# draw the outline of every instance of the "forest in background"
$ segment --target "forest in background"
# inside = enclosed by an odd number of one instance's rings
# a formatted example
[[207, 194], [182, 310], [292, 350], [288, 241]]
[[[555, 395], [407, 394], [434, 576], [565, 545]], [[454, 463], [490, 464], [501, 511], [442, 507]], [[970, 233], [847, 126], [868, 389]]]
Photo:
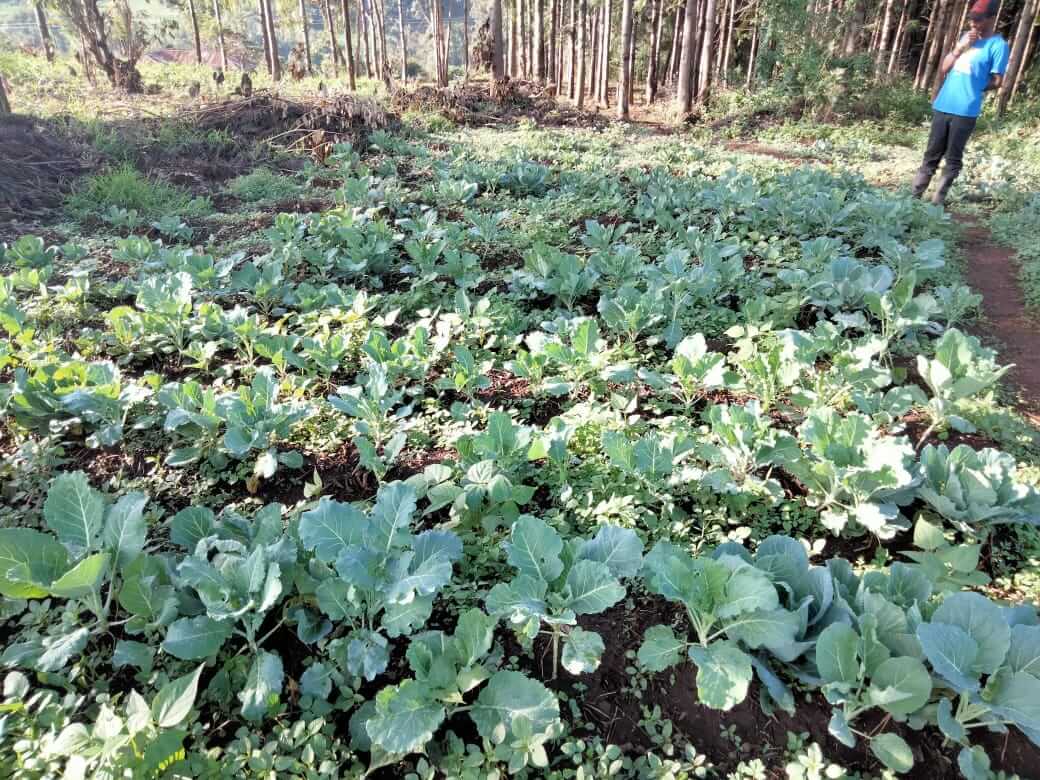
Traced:
[[[355, 88], [358, 77], [374, 78], [388, 85], [397, 81], [432, 81], [440, 85], [490, 69], [493, 76], [542, 82], [581, 107], [615, 108], [623, 118], [633, 102], [650, 104], [667, 96], [682, 117], [730, 87], [751, 90], [765, 86], [824, 113], [837, 109], [865, 116], [900, 109], [900, 102], [937, 88], [942, 76], [939, 64], [965, 27], [969, 0], [759, 0], [743, 3], [732, 0], [511, 0], [428, 0], [259, 0], [255, 3], [200, 0], [134, 3], [123, 0], [34, 0], [31, 8], [0, 15], [2, 29], [16, 40], [49, 53], [63, 46], [113, 83], [136, 87], [133, 64], [152, 50], [183, 46], [183, 58], [228, 69], [262, 67], [276, 80], [292, 71], [298, 76], [317, 72]], [[995, 103], [1000, 113], [1020, 94], [1036, 90], [1038, 0], [1003, 0], [996, 27], [1013, 47], [1008, 75]]]

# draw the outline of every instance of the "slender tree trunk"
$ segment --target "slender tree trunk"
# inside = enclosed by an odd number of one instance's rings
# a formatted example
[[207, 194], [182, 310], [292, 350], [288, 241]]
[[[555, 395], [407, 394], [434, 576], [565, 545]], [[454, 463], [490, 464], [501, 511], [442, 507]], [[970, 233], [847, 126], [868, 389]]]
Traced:
[[722, 73], [723, 83], [728, 85], [732, 54], [734, 47], [734, 39], [736, 31], [736, 0], [730, 0], [730, 11], [727, 40], [723, 61]]
[[1018, 81], [1025, 70], [1023, 66], [1026, 61], [1025, 56], [1028, 45], [1031, 40], [1038, 9], [1039, 0], [1027, 0], [1021, 11], [1018, 24], [1012, 45], [1008, 67], [998, 94], [997, 105], [998, 115], [1004, 115], [1009, 100], [1016, 88]]
[[647, 65], [645, 87], [645, 102], [649, 105], [653, 103], [656, 98], [657, 86], [657, 71], [660, 39], [662, 30], [662, 0], [651, 0], [652, 5], [649, 32], [650, 38], [647, 53]]
[[953, 0], [948, 12], [944, 36], [938, 40], [940, 44], [938, 50], [932, 78], [926, 86], [935, 91], [940, 87], [944, 78], [941, 67], [941, 62], [945, 54], [953, 48], [964, 26], [961, 17], [965, 15], [968, 5], [967, 0], [962, 3], [957, 0]]
[[220, 0], [213, 0], [214, 9], [217, 26], [218, 39], [222, 66], [222, 70], [226, 72], [229, 68], [225, 42], [221, 10], [220, 5]]
[[334, 20], [332, 8], [330, 4], [331, 0], [321, 0], [321, 9], [324, 22], [328, 33], [334, 77], [339, 78], [339, 69], [342, 58], [336, 37]]
[[631, 32], [628, 52], [629, 66], [629, 76], [627, 88], [627, 94], [629, 105], [633, 105], [635, 101], [634, 85], [636, 80], [636, 52], [640, 26], [640, 20], [642, 13], [634, 10], [632, 16]]
[[266, 11], [266, 23], [268, 27], [268, 34], [270, 42], [272, 63], [272, 77], [274, 81], [280, 81], [281, 77], [281, 66], [277, 35], [276, 22], [274, 15], [273, 4], [272, 0], [264, 0], [264, 4]]
[[[199, 30], [198, 20], [194, 0], [187, 0], [190, 19], [192, 27], [195, 52], [196, 64], [201, 65], [202, 61], [201, 40]], [[42, 12], [42, 7], [38, 3], [37, 7], [38, 21]], [[52, 61], [52, 55], [48, 55], [48, 61]]]
[[599, 76], [599, 70], [602, 59], [602, 29], [603, 5], [599, 5], [592, 15], [591, 24], [591, 34], [589, 39], [590, 49], [590, 64], [589, 68], [590, 92], [596, 104], [602, 104], [601, 91], [601, 80]]
[[619, 62], [619, 74], [617, 100], [618, 110], [618, 118], [622, 120], [629, 120], [629, 100], [632, 78], [631, 64], [633, 25], [633, 0], [623, 0], [621, 14], [621, 48]]
[[546, 75], [546, 67], [544, 47], [544, 0], [531, 0], [533, 9], [532, 35], [533, 57], [533, 77], [540, 83], [544, 82]]
[[716, 48], [714, 39], [715, 33], [716, 0], [706, 0], [706, 5], [704, 13], [704, 27], [702, 39], [699, 77], [697, 91], [697, 98], [701, 103], [707, 99], [712, 81], [712, 61]]
[[386, 40], [385, 19], [383, 0], [373, 0], [374, 14], [377, 25], [379, 40], [379, 75], [385, 86], [388, 91], [391, 89], [391, 74], [389, 64]]
[[464, 57], [464, 80], [468, 81], [470, 73], [470, 54], [469, 31], [469, 0], [463, 0], [463, 35]]
[[679, 6], [676, 11], [673, 27], [673, 33], [669, 57], [667, 76], [669, 85], [675, 85], [679, 71], [682, 35], [683, 31], [684, 10], [684, 6]]
[[0, 115], [5, 115], [13, 113], [11, 107], [4, 84], [4, 78], [2, 73], [0, 73]]
[[348, 77], [349, 90], [356, 91], [356, 66], [353, 48], [349, 4], [348, 0], [341, 0], [341, 10], [343, 18], [344, 32], [344, 46]]
[[678, 88], [677, 97], [679, 112], [684, 115], [691, 111], [694, 95], [695, 86], [693, 82], [693, 64], [696, 54], [694, 46], [696, 41], [697, 11], [698, 0], [686, 0], [681, 52], [679, 67]]
[[545, 54], [546, 58], [546, 77], [550, 85], [556, 85], [558, 81], [558, 69], [557, 48], [559, 24], [559, 10], [560, 4], [559, 0], [551, 0], [549, 7], [549, 28]]
[[925, 36], [918, 59], [914, 77], [914, 88], [920, 88], [922, 82], [934, 36], [936, 9], [939, 0], [925, 0], [925, 7], [923, 10], [927, 12], [928, 22], [925, 28]]
[[587, 20], [587, 0], [580, 0], [579, 5], [577, 58], [576, 98], [578, 110], [584, 108], [586, 78]]
[[53, 62], [55, 53], [54, 46], [46, 16], [43, 0], [35, 0], [34, 4], [34, 8], [38, 31], [47, 61]]
[[[1020, 69], [1012, 87], [1011, 86], [1010, 102], [1014, 102], [1019, 88], [1025, 79], [1025, 75], [1032, 63], [1033, 54], [1036, 43], [1036, 36], [1031, 33], [1028, 36], [1028, 40]], [[1040, 1], [1035, 5], [1034, 15], [1040, 15]]]
[[273, 69], [271, 55], [271, 48], [266, 19], [265, 0], [258, 0], [258, 8], [261, 32], [267, 70], [269, 75], [273, 73]]
[[894, 70], [896, 62], [901, 62], [903, 54], [902, 50], [908, 15], [912, 13], [911, 4], [910, 0], [903, 3], [899, 19], [897, 23], [892, 46], [889, 55], [885, 71], [887, 75], [891, 76]]
[[750, 89], [753, 80], [759, 43], [759, 32], [758, 9], [756, 4], [753, 12], [752, 23], [752, 39], [749, 52], [748, 63], [745, 85], [745, 89]]
[[402, 83], [407, 83], [408, 74], [407, 73], [407, 59], [408, 61], [406, 23], [404, 9], [404, 0], [398, 0], [399, 22], [400, 37], [399, 41], [400, 45], [401, 65], [401, 79]]
[[491, 18], [492, 52], [492, 71], [493, 85], [501, 82], [505, 75], [505, 71], [503, 58], [504, 50], [502, 15], [502, 0], [493, 0]]
[[576, 58], [577, 46], [577, 25], [578, 19], [577, 10], [579, 0], [570, 0], [570, 21], [568, 33], [568, 97], [574, 101], [576, 98], [576, 86], [577, 64]]
[[612, 14], [613, 10], [611, 0], [604, 0], [604, 9], [603, 34], [601, 46], [600, 73], [601, 86], [600, 91], [601, 103], [606, 108], [610, 108], [610, 82], [609, 78], [610, 72], [610, 54], [612, 34]]
[[313, 73], [312, 58], [309, 31], [309, 14], [306, 0], [299, 0], [299, 6], [301, 17], [301, 24], [303, 36], [307, 73], [309, 74]]
[[923, 89], [931, 84], [934, 71], [936, 70], [937, 59], [942, 57], [942, 48], [945, 37], [945, 24], [949, 11], [950, 0], [935, 0], [930, 25], [931, 38], [922, 73], [918, 86]]

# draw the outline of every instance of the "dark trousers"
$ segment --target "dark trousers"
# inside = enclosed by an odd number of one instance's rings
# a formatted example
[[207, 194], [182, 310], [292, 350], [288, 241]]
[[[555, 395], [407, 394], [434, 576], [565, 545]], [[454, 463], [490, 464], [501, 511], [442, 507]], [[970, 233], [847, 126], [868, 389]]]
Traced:
[[924, 192], [941, 162], [945, 157], [945, 167], [937, 198], [944, 199], [947, 191], [962, 169], [964, 149], [976, 125], [976, 118], [966, 117], [934, 111], [929, 138], [923, 161], [914, 182], [914, 194], [919, 195]]

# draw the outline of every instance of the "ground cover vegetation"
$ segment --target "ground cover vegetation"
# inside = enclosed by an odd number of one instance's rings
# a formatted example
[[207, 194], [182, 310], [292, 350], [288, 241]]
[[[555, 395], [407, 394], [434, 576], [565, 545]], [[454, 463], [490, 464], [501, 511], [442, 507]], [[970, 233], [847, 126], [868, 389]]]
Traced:
[[[472, 66], [578, 89], [566, 109], [531, 85], [399, 89], [397, 73], [441, 82], [471, 66], [450, 32], [451, 9], [430, 8], [428, 47], [388, 49], [392, 4], [343, 5], [358, 43], [322, 35], [294, 53], [299, 78], [280, 80], [273, 2], [260, 3], [269, 73], [253, 73], [258, 95], [198, 106], [225, 91], [206, 66], [149, 63], [133, 45], [84, 52], [97, 84], [87, 88], [62, 59], [0, 51], [14, 101], [32, 96], [38, 118], [15, 117], [3, 138], [59, 140], [78, 163], [54, 176], [48, 197], [5, 201], [13, 218], [0, 225], [0, 759], [1, 777], [773, 778], [1030, 777], [1040, 759], [1040, 445], [1028, 377], [987, 329], [964, 229], [940, 208], [907, 197], [926, 132], [918, 91], [964, 3], [939, 3], [919, 26], [913, 4], [830, 4], [829, 9], [694, 1], [571, 8], [590, 28], [565, 46], [565, 3], [509, 3], [504, 63], [477, 32]], [[1036, 306], [1037, 155], [1027, 67], [1021, 67], [1003, 106], [981, 120], [951, 207], [1016, 250], [1021, 293]], [[220, 2], [189, 16], [234, 64], [242, 15]], [[636, 124], [612, 124], [583, 108], [619, 106], [635, 71], [647, 73], [647, 97], [629, 102]], [[311, 128], [313, 106], [346, 117], [319, 136]], [[1003, 28], [1016, 31], [1036, 4], [1010, 2]], [[340, 78], [369, 97], [329, 97], [327, 83]], [[325, 3], [319, 32], [339, 21]], [[1019, 54], [1029, 66], [1031, 22]]]

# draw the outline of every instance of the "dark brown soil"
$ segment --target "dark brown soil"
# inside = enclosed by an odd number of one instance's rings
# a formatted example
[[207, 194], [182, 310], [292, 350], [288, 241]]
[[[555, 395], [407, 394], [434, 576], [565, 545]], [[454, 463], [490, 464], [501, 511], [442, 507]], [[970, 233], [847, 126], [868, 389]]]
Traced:
[[967, 275], [970, 286], [983, 295], [983, 309], [986, 320], [985, 327], [978, 329], [981, 337], [999, 342], [1001, 362], [1015, 364], [1007, 376], [1019, 389], [1023, 400], [1034, 410], [1040, 409], [1040, 362], [1036, 355], [1040, 325], [1027, 314], [1023, 296], [1017, 280], [1017, 270], [1013, 251], [996, 243], [988, 230], [973, 217], [966, 215], [955, 215], [964, 228], [964, 249], [967, 256]]
[[[639, 648], [646, 628], [659, 624], [684, 625], [679, 608], [658, 597], [638, 596], [631, 611], [623, 603], [602, 614], [581, 619], [582, 626], [608, 638], [601, 665], [594, 673], [575, 678], [561, 669], [551, 687], [567, 689], [579, 681], [587, 689], [578, 697], [584, 717], [605, 741], [639, 750], [653, 749], [653, 742], [640, 724], [644, 709], [660, 705], [662, 716], [672, 721], [676, 731], [682, 734], [722, 772], [732, 770], [742, 759], [759, 758], [771, 769], [782, 767], [788, 732], [809, 734], [809, 740], [819, 743], [827, 757], [854, 771], [877, 773], [882, 769], [863, 740], [852, 750], [830, 737], [827, 728], [832, 709], [819, 694], [808, 700], [796, 692], [797, 708], [793, 716], [778, 710], [768, 717], [759, 704], [760, 686], [755, 681], [745, 702], [724, 713], [696, 703], [696, 669], [690, 662], [651, 677], [641, 697], [636, 697], [630, 668], [635, 664], [625, 653]], [[934, 727], [916, 731], [878, 716], [864, 717], [855, 721], [858, 729], [871, 733], [882, 730], [895, 731], [911, 745], [916, 759], [915, 777], [959, 778], [955, 748], [943, 744], [942, 735]], [[1014, 728], [1008, 735], [973, 734], [974, 741], [986, 748], [995, 769], [1027, 776], [1040, 764], [1040, 751]], [[537, 643], [532, 667], [544, 681], [551, 677], [551, 654]], [[748, 746], [746, 754], [737, 746]]]

